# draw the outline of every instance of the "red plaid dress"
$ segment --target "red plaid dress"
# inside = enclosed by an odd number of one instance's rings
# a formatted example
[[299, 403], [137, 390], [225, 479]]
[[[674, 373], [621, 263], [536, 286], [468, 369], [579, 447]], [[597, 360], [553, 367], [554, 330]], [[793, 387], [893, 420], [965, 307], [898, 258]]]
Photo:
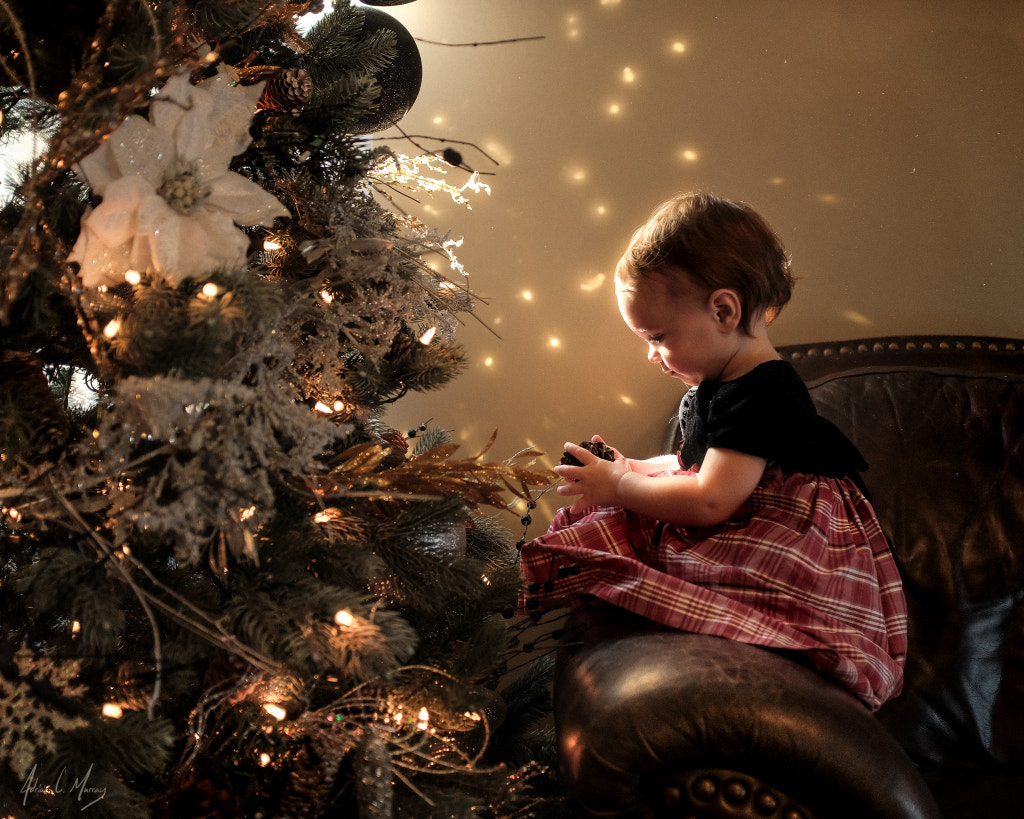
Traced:
[[531, 604], [546, 609], [577, 606], [587, 594], [671, 627], [803, 654], [820, 672], [832, 677], [874, 710], [901, 690], [906, 647], [906, 609], [899, 573], [871, 505], [850, 479], [785, 472], [770, 463], [758, 487], [740, 510], [724, 524], [703, 529], [669, 524], [620, 508], [592, 508], [572, 520], [567, 509], [560, 509], [546, 534], [522, 546], [521, 567], [531, 589], [519, 600], [523, 611]]

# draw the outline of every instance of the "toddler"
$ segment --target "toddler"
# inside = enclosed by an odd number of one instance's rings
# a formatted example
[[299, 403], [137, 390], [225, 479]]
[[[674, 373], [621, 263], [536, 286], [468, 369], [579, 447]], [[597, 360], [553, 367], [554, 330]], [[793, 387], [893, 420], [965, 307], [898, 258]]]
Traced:
[[690, 388], [680, 404], [681, 451], [646, 461], [625, 458], [615, 448], [612, 462], [570, 442], [565, 447], [582, 465], [557, 465], [554, 471], [567, 482], [556, 491], [576, 501], [558, 512], [546, 534], [522, 546], [521, 567], [530, 589], [520, 601], [523, 608], [575, 606], [588, 595], [672, 627], [798, 653], [873, 709], [900, 692], [906, 648], [906, 608], [899, 574], [859, 474], [867, 466], [857, 448], [833, 425], [817, 413], [804, 383], [770, 343], [766, 328], [789, 299], [793, 283], [787, 253], [765, 220], [746, 205], [700, 193], [679, 196], [662, 205], [633, 237], [615, 273], [619, 311], [628, 328], [647, 345], [647, 358]]

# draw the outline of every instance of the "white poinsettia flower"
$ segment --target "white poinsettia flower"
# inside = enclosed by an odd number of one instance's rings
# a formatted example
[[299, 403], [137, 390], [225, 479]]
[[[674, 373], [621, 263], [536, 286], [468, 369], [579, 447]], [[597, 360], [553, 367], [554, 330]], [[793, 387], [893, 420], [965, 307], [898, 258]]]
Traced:
[[103, 200], [82, 218], [81, 233], [68, 259], [80, 264], [80, 274], [85, 286], [118, 285], [128, 270], [155, 272], [174, 282], [205, 274], [217, 266], [235, 264], [243, 260], [250, 242], [237, 225], [271, 225], [274, 218], [289, 215], [277, 198], [246, 178], [227, 169], [232, 158], [246, 149], [251, 140], [249, 129], [262, 84], [245, 87], [234, 85], [225, 70], [195, 87], [184, 73], [172, 77], [151, 102], [149, 120], [133, 114], [75, 169]]

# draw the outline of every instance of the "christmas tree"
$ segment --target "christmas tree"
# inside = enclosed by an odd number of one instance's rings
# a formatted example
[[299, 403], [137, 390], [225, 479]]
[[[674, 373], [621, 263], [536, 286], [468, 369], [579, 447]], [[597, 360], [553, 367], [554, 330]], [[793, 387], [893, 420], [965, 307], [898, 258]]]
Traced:
[[458, 374], [467, 357], [454, 338], [461, 315], [473, 315], [474, 299], [450, 238], [403, 211], [399, 198], [412, 189], [461, 198], [482, 185], [452, 150], [410, 158], [373, 136], [398, 121], [417, 95], [420, 66], [415, 40], [385, 12], [339, 0], [307, 31], [301, 16], [324, 10], [309, 0], [81, 0], [57, 4], [3, 0], [0, 4], [0, 143], [10, 158], [16, 139], [31, 134], [43, 148], [28, 152], [0, 212], [0, 624], [0, 804], [5, 816], [228, 817], [551, 816], [564, 809], [551, 793], [550, 740], [542, 728], [550, 663], [527, 656], [511, 616], [519, 585], [516, 551], [502, 517], [547, 482], [525, 451], [503, 460], [458, 452], [440, 428], [391, 429], [385, 410], [409, 391], [436, 390]]

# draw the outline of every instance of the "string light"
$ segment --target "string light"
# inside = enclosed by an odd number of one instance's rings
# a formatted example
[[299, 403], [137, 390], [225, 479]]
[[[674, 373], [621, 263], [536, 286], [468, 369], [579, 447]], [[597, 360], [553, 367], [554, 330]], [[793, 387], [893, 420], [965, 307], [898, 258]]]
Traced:
[[203, 286], [202, 291], [203, 296], [211, 299], [216, 297], [219, 292], [219, 288], [214, 282], [208, 282]]
[[104, 336], [110, 339], [116, 335], [120, 329], [120, 321], [117, 319], [112, 319], [105, 327], [103, 331]]
[[264, 241], [263, 249], [268, 252], [272, 252], [281, 249], [281, 244], [275, 241], [269, 239]]
[[337, 612], [334, 617], [335, 621], [339, 626], [346, 627], [351, 627], [355, 622], [355, 618], [351, 612], [345, 608]]
[[133, 286], [140, 284], [142, 277], [140, 272], [135, 270], [127, 270], [124, 275], [125, 281], [129, 284]]
[[121, 707], [115, 703], [105, 703], [102, 708], [102, 714], [107, 717], [114, 719], [121, 719], [123, 712]]
[[424, 345], [429, 345], [432, 340], [436, 334], [438, 328], [432, 327], [424, 333], [419, 339], [420, 343]]
[[428, 728], [429, 722], [429, 713], [428, 708], [424, 707], [419, 710], [418, 716], [417, 729], [425, 732]]
[[287, 715], [286, 711], [281, 707], [274, 703], [264, 703], [263, 708], [267, 713], [279, 721], [284, 720]]

